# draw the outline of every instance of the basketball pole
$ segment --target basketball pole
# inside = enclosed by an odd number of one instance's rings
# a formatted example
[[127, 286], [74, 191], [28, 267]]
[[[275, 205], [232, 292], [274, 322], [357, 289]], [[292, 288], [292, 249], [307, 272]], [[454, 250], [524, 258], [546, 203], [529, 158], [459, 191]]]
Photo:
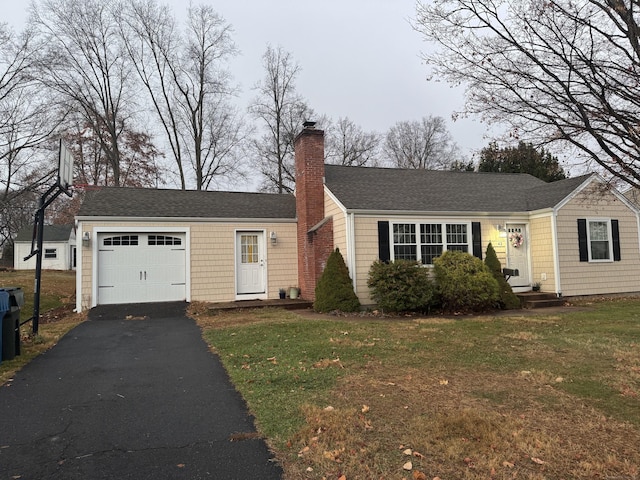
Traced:
[[[39, 324], [41, 281], [42, 269], [43, 247], [44, 229], [45, 211], [46, 207], [52, 203], [62, 192], [56, 184], [47, 191], [41, 198], [39, 208], [37, 211], [35, 220], [37, 233], [35, 255], [36, 253], [36, 265], [34, 291], [34, 301], [32, 323], [32, 332], [34, 336], [38, 334]], [[53, 194], [53, 196], [49, 198], [46, 197]]]
[[70, 197], [73, 195], [69, 184], [63, 185], [63, 180], [60, 173], [62, 165], [62, 139], [60, 143], [58, 176], [56, 184], [49, 188], [40, 198], [39, 207], [35, 215], [35, 249], [32, 241], [32, 249], [31, 254], [24, 258], [25, 261], [36, 255], [36, 265], [34, 289], [34, 295], [33, 316], [20, 324], [22, 325], [32, 320], [32, 333], [34, 336], [38, 334], [39, 324], [41, 283], [44, 233], [45, 210], [60, 194], [64, 193]]

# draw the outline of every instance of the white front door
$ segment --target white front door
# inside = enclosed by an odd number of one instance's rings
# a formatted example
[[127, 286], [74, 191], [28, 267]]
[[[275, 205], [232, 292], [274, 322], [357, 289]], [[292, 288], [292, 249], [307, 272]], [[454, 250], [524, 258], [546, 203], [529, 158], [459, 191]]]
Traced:
[[509, 284], [513, 287], [530, 286], [529, 269], [529, 255], [528, 257], [529, 245], [527, 234], [526, 225], [522, 224], [507, 224], [507, 268], [512, 269], [516, 269], [520, 272], [518, 276], [512, 276], [509, 280]]
[[250, 295], [254, 294], [258, 295], [266, 293], [266, 274], [264, 251], [264, 232], [260, 231], [254, 231], [250, 232], [236, 232], [237, 282], [237, 295]]

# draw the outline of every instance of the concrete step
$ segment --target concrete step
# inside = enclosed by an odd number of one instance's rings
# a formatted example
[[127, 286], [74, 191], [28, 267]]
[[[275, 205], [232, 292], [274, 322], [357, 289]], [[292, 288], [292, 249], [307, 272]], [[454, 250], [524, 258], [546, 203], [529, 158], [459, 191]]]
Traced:
[[249, 300], [245, 300], [232, 302], [213, 303], [208, 306], [208, 310], [212, 312], [234, 310], [264, 308], [280, 308], [290, 310], [305, 309], [312, 308], [313, 302], [301, 299], [288, 299]]
[[556, 307], [564, 305], [564, 300], [552, 293], [538, 292], [531, 292], [525, 292], [517, 294], [521, 301], [523, 308], [533, 309], [534, 308]]

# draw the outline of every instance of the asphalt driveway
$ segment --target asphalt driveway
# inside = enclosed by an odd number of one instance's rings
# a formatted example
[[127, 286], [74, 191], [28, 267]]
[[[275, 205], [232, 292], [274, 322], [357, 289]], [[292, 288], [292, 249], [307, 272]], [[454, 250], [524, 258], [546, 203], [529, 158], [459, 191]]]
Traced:
[[156, 304], [98, 307], [90, 312], [89, 319], [68, 333], [53, 349], [37, 358], [16, 375], [12, 382], [0, 388], [0, 479], [217, 479], [281, 479], [282, 469], [272, 459], [264, 441], [254, 437], [255, 427], [242, 399], [232, 386], [218, 358], [208, 350], [194, 321], [185, 316], [185, 303]]

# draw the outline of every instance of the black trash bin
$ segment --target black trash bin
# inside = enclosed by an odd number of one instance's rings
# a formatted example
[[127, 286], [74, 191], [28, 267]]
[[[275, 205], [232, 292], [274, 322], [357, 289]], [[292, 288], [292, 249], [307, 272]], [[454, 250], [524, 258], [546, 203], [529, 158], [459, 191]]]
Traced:
[[[0, 319], [3, 319], [6, 313], [10, 311], [9, 296], [8, 292], [0, 290]], [[0, 320], [0, 362], [1, 364], [3, 359], [2, 354], [3, 349], [2, 347], [3, 329], [1, 324], [3, 320]]]
[[20, 355], [20, 312], [21, 308], [24, 304], [24, 293], [20, 287], [7, 287], [0, 289], [9, 295], [9, 310], [4, 315], [2, 319], [2, 360], [12, 360], [16, 355]]

